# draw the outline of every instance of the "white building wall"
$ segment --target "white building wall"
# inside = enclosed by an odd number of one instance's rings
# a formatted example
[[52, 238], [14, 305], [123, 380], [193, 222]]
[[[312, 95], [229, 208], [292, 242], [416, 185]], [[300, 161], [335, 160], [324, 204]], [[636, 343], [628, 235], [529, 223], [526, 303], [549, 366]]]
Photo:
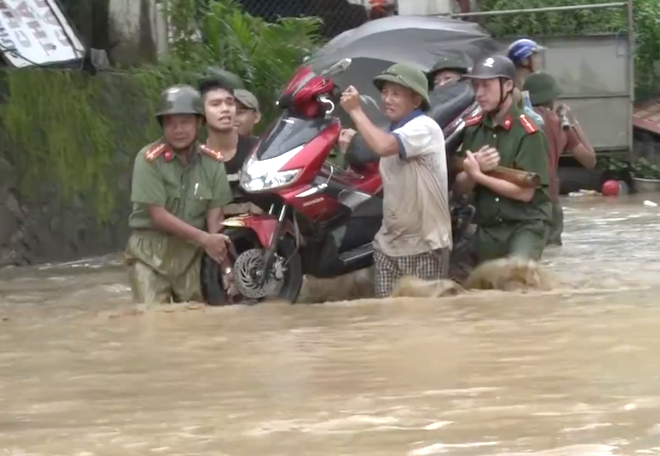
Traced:
[[398, 0], [398, 11], [400, 15], [430, 15], [445, 14], [453, 12], [457, 12], [458, 8], [456, 4], [455, 0]]

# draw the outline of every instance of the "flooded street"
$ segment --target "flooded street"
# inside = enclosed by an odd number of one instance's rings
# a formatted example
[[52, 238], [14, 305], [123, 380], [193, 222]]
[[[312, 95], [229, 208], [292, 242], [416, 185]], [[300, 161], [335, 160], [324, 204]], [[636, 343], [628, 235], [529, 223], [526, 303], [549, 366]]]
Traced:
[[553, 292], [526, 294], [487, 292], [434, 300], [368, 300], [320, 305], [279, 305], [200, 309], [171, 305], [167, 311], [137, 310], [131, 305], [124, 271], [113, 258], [51, 267], [7, 270], [0, 273], [0, 455], [125, 456], [136, 455], [323, 456], [532, 455], [660, 455], [660, 366], [656, 358], [660, 344], [660, 207], [643, 206], [644, 197], [613, 200], [585, 197], [567, 200], [564, 247], [549, 250], [543, 263], [566, 284]]

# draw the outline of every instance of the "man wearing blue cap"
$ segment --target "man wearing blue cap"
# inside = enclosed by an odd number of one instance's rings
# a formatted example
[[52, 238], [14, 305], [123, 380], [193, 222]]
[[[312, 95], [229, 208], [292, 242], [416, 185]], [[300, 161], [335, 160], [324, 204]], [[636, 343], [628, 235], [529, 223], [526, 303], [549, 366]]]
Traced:
[[546, 49], [533, 40], [525, 38], [513, 42], [507, 49], [507, 57], [514, 63], [516, 70], [516, 76], [515, 87], [519, 90], [521, 90], [528, 76], [541, 70], [543, 62], [542, 59], [542, 52]]

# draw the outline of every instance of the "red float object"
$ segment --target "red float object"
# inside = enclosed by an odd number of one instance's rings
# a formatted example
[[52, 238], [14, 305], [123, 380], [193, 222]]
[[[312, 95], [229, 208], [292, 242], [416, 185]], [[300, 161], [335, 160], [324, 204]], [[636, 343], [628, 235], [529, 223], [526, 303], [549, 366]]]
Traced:
[[603, 196], [618, 196], [619, 194], [620, 189], [618, 181], [614, 180], [609, 180], [605, 182], [604, 183], [602, 187], [602, 192]]

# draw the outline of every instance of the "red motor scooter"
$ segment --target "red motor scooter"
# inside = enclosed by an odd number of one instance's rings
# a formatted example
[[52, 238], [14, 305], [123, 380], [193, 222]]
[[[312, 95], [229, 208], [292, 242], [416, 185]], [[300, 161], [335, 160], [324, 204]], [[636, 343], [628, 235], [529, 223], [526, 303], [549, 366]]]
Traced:
[[[241, 171], [240, 185], [254, 203], [269, 211], [260, 215], [249, 214], [226, 219], [224, 233], [231, 238], [230, 260], [233, 266], [225, 270], [206, 255], [202, 262], [202, 289], [209, 305], [222, 305], [237, 301], [226, 294], [223, 277], [229, 274], [238, 295], [251, 301], [269, 298], [278, 298], [293, 302], [297, 299], [306, 274], [322, 278], [335, 277], [373, 265], [373, 240], [382, 223], [382, 184], [378, 169], [378, 156], [360, 147], [350, 147], [345, 156], [348, 166], [341, 168], [327, 161], [333, 151], [337, 150], [341, 124], [335, 112], [342, 92], [329, 76], [348, 68], [352, 60], [345, 58], [320, 75], [306, 67], [300, 68], [283, 92], [278, 104], [285, 112], [264, 134]], [[445, 130], [447, 149], [458, 147], [464, 125], [463, 118], [474, 110], [474, 95], [459, 88], [460, 93], [447, 95], [439, 104], [437, 121]]]
[[240, 295], [251, 300], [276, 297], [293, 302], [298, 297], [305, 274], [321, 277], [334, 277], [372, 265], [372, 242], [382, 223], [382, 185], [376, 156], [365, 163], [353, 163], [349, 169], [342, 169], [326, 161], [337, 147], [341, 126], [339, 119], [333, 115], [342, 92], [328, 76], [349, 66], [351, 59], [344, 59], [319, 76], [304, 66], [299, 70], [284, 90], [278, 104], [285, 112], [266, 132], [241, 171], [240, 186], [259, 207], [269, 207], [268, 213], [260, 215], [243, 215], [226, 219], [224, 233], [232, 239], [233, 247], [230, 252], [232, 271], [225, 271], [206, 256], [202, 268], [202, 284], [208, 304], [216, 305], [228, 303], [221, 276], [229, 272]]

